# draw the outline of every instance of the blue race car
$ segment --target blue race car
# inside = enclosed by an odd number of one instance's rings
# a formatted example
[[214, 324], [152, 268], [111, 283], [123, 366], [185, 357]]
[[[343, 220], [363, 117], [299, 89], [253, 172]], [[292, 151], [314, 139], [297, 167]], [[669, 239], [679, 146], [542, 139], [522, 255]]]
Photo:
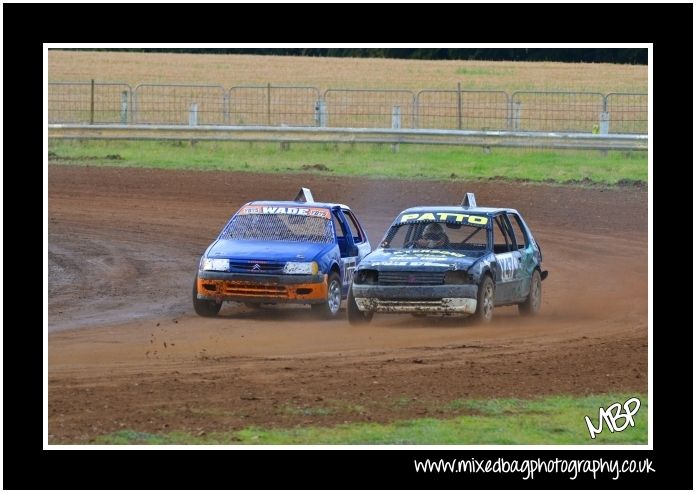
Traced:
[[460, 207], [418, 207], [405, 210], [399, 214], [388, 230], [378, 249], [365, 257], [357, 268], [349, 294], [347, 308], [349, 322], [354, 325], [368, 323], [375, 312], [399, 312], [419, 315], [432, 314], [469, 314], [485, 324], [491, 320], [494, 306], [517, 304], [522, 315], [533, 315], [539, 311], [541, 303], [541, 282], [549, 274], [541, 268], [542, 254], [539, 246], [521, 215], [515, 209], [476, 207], [475, 196], [469, 192]]
[[276, 202], [250, 202], [241, 207], [225, 226], [219, 236], [206, 250], [200, 260], [198, 271], [193, 286], [193, 305], [197, 314], [208, 317], [217, 316], [223, 301], [245, 302], [248, 306], [257, 307], [262, 303], [293, 303], [310, 304], [313, 310], [328, 318], [338, 315], [342, 299], [346, 298], [355, 267], [372, 250], [366, 233], [349, 207], [339, 204], [314, 202], [310, 189], [302, 188], [294, 201]]

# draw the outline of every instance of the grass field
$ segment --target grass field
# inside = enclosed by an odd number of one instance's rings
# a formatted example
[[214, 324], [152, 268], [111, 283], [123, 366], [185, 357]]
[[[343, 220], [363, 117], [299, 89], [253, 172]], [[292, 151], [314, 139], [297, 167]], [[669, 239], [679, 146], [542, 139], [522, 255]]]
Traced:
[[[647, 66], [604, 64], [574, 64], [543, 62], [494, 62], [451, 60], [440, 61], [233, 55], [209, 55], [70, 51], [50, 50], [48, 57], [50, 81], [124, 81], [134, 86], [139, 83], [182, 83], [219, 84], [227, 88], [235, 85], [260, 84], [315, 86], [319, 88], [452, 89], [460, 82], [464, 90], [501, 90], [511, 93], [517, 90], [602, 92], [647, 92]], [[584, 181], [611, 184], [623, 181], [647, 181], [647, 157], [646, 153], [494, 149], [485, 154], [481, 148], [403, 145], [399, 153], [392, 153], [389, 145], [355, 145], [293, 144], [288, 152], [273, 144], [201, 143], [191, 147], [188, 143], [120, 142], [50, 142], [51, 162], [60, 163], [187, 169], [274, 172], [309, 172], [339, 175], [415, 179], [485, 179], [496, 177], [537, 181], [573, 182]]]
[[[371, 423], [360, 423], [341, 425], [334, 427], [299, 427], [291, 429], [268, 429], [252, 427], [232, 432], [213, 432], [195, 436], [182, 430], [160, 435], [132, 430], [124, 430], [100, 437], [94, 442], [102, 444], [290, 444], [410, 444], [467, 445], [472, 444], [527, 445], [547, 444], [551, 445], [646, 444], [648, 435], [648, 408], [647, 395], [596, 395], [584, 397], [557, 396], [531, 400], [505, 399], [483, 400], [456, 400], [442, 407], [441, 411], [456, 412], [459, 416], [448, 419], [427, 418], [383, 424]], [[600, 407], [606, 408], [616, 402], [624, 402], [630, 397], [639, 397], [642, 406], [634, 417], [635, 427], [628, 426], [623, 432], [610, 432], [606, 427], [594, 440], [590, 439], [584, 416], [589, 416], [594, 426], [598, 427], [598, 412]]]
[[292, 172], [380, 178], [462, 180], [498, 178], [538, 181], [571, 182], [591, 182], [605, 184], [640, 181], [647, 182], [647, 152], [610, 152], [567, 150], [522, 150], [495, 148], [485, 151], [478, 147], [402, 145], [398, 153], [392, 152], [390, 145], [366, 144], [292, 144], [289, 150], [282, 150], [278, 144], [260, 143], [217, 143], [203, 142], [192, 145], [187, 141], [161, 142], [94, 141], [78, 142], [54, 140], [49, 143], [49, 162], [56, 164], [76, 164], [158, 168], [263, 172]]
[[48, 56], [49, 81], [86, 81], [93, 79], [98, 81], [125, 82], [134, 86], [139, 83], [179, 83], [218, 84], [224, 87], [261, 84], [315, 86], [322, 90], [330, 88], [412, 89], [456, 89], [458, 81], [464, 90], [501, 90], [509, 92], [520, 90], [602, 92], [631, 92], [646, 93], [648, 88], [648, 66], [631, 65], [545, 62], [505, 62], [450, 60], [439, 61], [376, 59], [265, 56], [253, 55], [215, 55], [68, 51], [50, 50]]

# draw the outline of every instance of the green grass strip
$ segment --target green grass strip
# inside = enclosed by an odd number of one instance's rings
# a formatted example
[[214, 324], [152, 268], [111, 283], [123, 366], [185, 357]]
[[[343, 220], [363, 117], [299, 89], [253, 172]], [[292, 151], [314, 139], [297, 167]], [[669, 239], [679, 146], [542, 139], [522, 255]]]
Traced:
[[65, 141], [53, 139], [49, 144], [49, 161], [53, 164], [77, 164], [170, 169], [298, 173], [310, 173], [331, 176], [352, 176], [422, 180], [474, 180], [498, 178], [539, 182], [618, 184], [630, 184], [648, 181], [647, 153], [643, 152], [490, 148], [451, 146], [401, 145], [398, 152], [393, 152], [390, 144], [290, 144], [289, 150], [282, 150], [279, 144], [267, 143], [209, 142], [172, 141], [162, 142], [140, 141]]
[[[125, 430], [98, 437], [94, 442], [100, 444], [267, 444], [361, 444], [376, 445], [380, 444], [493, 445], [542, 445], [647, 444], [648, 430], [648, 404], [646, 395], [621, 393], [580, 397], [556, 396], [530, 400], [510, 399], [475, 400], [455, 400], [438, 409], [456, 412], [458, 416], [445, 419], [426, 418], [388, 423], [356, 423], [325, 427], [300, 427], [281, 429], [251, 427], [236, 431], [217, 431], [200, 436], [181, 431], [159, 434]], [[629, 397], [639, 397], [642, 406], [633, 417], [634, 425], [613, 433], [604, 425], [603, 430], [593, 441], [590, 437], [584, 416], [588, 415], [597, 428], [599, 407], [607, 408], [617, 402], [623, 404]], [[618, 425], [624, 425], [624, 420], [619, 418]]]

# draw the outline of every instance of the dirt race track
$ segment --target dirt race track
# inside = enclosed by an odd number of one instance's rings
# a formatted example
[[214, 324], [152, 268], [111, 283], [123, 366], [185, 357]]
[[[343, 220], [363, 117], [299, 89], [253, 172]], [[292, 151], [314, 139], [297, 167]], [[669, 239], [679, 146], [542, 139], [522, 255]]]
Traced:
[[[647, 190], [639, 188], [606, 189], [493, 182], [400, 182], [301, 175], [270, 175], [212, 172], [184, 172], [58, 165], [49, 167], [49, 326], [49, 443], [87, 443], [96, 436], [122, 429], [159, 433], [177, 430], [199, 435], [253, 426], [282, 427], [449, 416], [445, 404], [457, 398], [526, 397], [554, 394], [585, 394], [612, 391], [647, 391], [648, 330], [647, 325]], [[195, 316], [189, 296], [198, 258], [232, 213], [245, 201], [257, 199], [291, 199], [300, 185], [310, 186], [316, 199], [349, 203], [365, 226], [373, 247], [398, 211], [417, 204], [459, 204], [464, 191], [475, 191], [480, 205], [516, 207], [523, 213], [541, 246], [549, 278], [544, 282], [542, 312], [536, 319], [520, 319], [515, 308], [496, 309], [492, 326], [480, 327], [455, 318], [414, 318], [407, 315], [375, 315], [372, 326], [351, 328], [343, 317], [337, 321], [318, 321], [303, 307], [272, 306], [260, 312], [227, 303], [216, 320]]]

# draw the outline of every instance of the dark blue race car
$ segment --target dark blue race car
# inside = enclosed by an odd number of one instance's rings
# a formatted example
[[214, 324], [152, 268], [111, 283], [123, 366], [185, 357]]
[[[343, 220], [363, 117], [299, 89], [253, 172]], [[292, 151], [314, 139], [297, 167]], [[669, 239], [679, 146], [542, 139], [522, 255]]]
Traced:
[[533, 315], [539, 311], [541, 303], [541, 282], [549, 274], [541, 268], [542, 255], [539, 246], [521, 215], [515, 209], [477, 207], [473, 194], [467, 194], [461, 206], [419, 207], [408, 209], [400, 213], [386, 233], [380, 247], [363, 259], [356, 270], [349, 294], [347, 310], [350, 323], [354, 325], [369, 322], [375, 312], [403, 312], [415, 314], [468, 314], [485, 323], [491, 320], [494, 306], [517, 304], [522, 315]]
[[193, 305], [197, 315], [214, 316], [218, 314], [223, 301], [245, 302], [248, 306], [257, 307], [262, 303], [295, 303], [310, 304], [313, 310], [327, 317], [335, 317], [339, 312], [341, 302], [347, 295], [355, 267], [371, 250], [367, 235], [350, 208], [343, 204], [315, 203], [309, 189], [303, 188], [294, 201], [278, 202], [251, 202], [246, 204], [231, 218], [218, 237], [206, 250], [201, 259], [193, 287]]

